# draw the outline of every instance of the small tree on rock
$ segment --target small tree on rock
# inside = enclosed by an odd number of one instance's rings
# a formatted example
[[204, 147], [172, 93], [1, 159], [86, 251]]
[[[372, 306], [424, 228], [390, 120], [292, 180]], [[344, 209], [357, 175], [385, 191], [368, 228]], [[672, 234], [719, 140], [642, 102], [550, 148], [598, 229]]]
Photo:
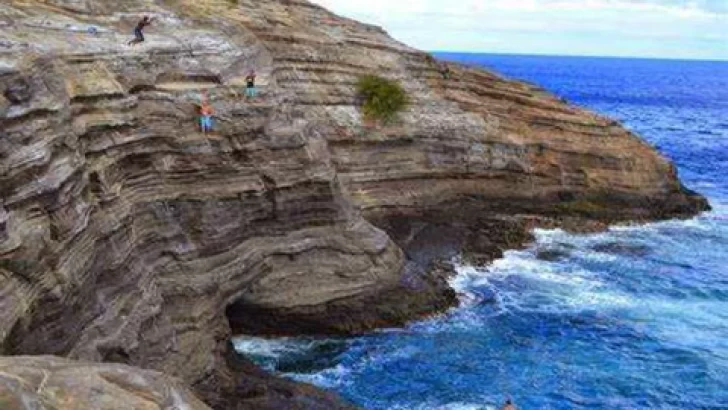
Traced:
[[359, 95], [362, 100], [362, 111], [365, 117], [369, 119], [381, 121], [386, 124], [396, 118], [397, 114], [403, 110], [407, 106], [408, 102], [407, 96], [405, 91], [400, 84], [395, 81], [386, 79], [375, 75], [367, 75], [360, 78], [357, 84], [357, 90]]

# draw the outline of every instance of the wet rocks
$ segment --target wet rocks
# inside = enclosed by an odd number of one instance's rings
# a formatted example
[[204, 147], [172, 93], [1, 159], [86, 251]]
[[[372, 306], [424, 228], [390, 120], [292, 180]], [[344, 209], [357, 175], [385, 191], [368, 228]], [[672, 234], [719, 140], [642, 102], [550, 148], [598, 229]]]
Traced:
[[569, 252], [567, 250], [560, 248], [552, 247], [550, 248], [543, 248], [538, 250], [536, 254], [537, 259], [545, 261], [552, 262], [561, 260], [565, 259], [569, 256]]
[[592, 247], [593, 250], [597, 252], [636, 257], [644, 257], [653, 251], [648, 247], [650, 246], [632, 243], [612, 242], [598, 244]]

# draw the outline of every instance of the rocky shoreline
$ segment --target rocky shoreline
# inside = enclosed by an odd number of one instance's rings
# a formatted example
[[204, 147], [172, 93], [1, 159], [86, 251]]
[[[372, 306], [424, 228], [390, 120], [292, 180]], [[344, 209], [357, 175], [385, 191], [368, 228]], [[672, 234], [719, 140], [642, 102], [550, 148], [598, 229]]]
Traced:
[[[261, 335], [354, 334], [435, 314], [458, 303], [447, 283], [449, 256], [460, 255], [482, 264], [529, 241], [533, 226], [563, 227], [574, 230], [603, 229], [608, 223], [688, 217], [708, 208], [705, 199], [681, 186], [672, 164], [618, 123], [565, 103], [538, 87], [453, 63], [447, 80], [429, 55], [395, 41], [381, 29], [337, 16], [305, 1], [137, 0], [122, 5], [109, 1], [32, 0], [0, 3], [0, 332], [0, 398], [15, 408], [30, 408], [21, 400], [27, 393], [44, 408], [112, 408], [120, 400], [141, 400], [144, 408], [169, 408], [177, 395], [192, 408], [239, 409], [334, 409], [351, 407], [333, 394], [268, 375], [234, 352], [230, 339], [235, 332]], [[390, 126], [369, 126], [361, 117], [354, 83], [364, 74], [378, 74], [400, 82], [411, 100], [408, 109]], [[206, 137], [195, 129], [195, 106], [205, 90], [216, 111], [215, 133]], [[125, 45], [138, 18], [145, 13], [156, 17], [144, 43], [132, 48]], [[260, 96], [250, 101], [241, 96], [246, 71], [253, 68], [259, 73]], [[106, 400], [104, 406], [91, 404], [93, 390]], [[79, 401], [63, 402], [64, 394]]]

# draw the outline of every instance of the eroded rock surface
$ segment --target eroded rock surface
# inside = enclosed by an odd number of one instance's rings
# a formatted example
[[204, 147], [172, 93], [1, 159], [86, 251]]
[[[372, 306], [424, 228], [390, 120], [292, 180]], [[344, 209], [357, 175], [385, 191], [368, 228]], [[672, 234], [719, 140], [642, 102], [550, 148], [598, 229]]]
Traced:
[[[17, 356], [13, 357], [0, 357], [0, 408], [6, 410], [210, 410], [211, 408], [199, 399], [181, 382], [162, 373], [119, 364], [82, 362], [50, 356]], [[331, 395], [320, 391], [310, 386], [274, 378], [251, 365], [240, 362], [235, 366], [245, 377], [238, 382], [235, 392], [215, 402], [213, 408], [223, 408], [247, 410], [266, 409], [284, 409], [307, 410], [339, 409], [348, 410], [353, 408]]]
[[[274, 334], [359, 332], [439, 311], [456, 302], [444, 279], [447, 268], [435, 262], [439, 253], [464, 249], [485, 260], [526, 240], [529, 221], [554, 225], [653, 219], [691, 215], [707, 207], [705, 200], [681, 187], [672, 164], [615, 122], [567, 104], [536, 87], [479, 70], [451, 65], [451, 79], [444, 79], [431, 57], [395, 41], [380, 29], [336, 16], [305, 1], [151, 0], [126, 1], [13, 0], [0, 3], [0, 341], [3, 354], [59, 355], [82, 360], [122, 362], [164, 372], [179, 379], [215, 409], [256, 404], [257, 408], [310, 408], [311, 388], [272, 379], [230, 352], [230, 330]], [[401, 81], [412, 102], [396, 124], [369, 127], [360, 116], [354, 84], [360, 75], [373, 73]], [[207, 138], [196, 130], [195, 105], [206, 90], [216, 111], [216, 132]], [[128, 47], [132, 29], [142, 14], [157, 17], [140, 46]], [[259, 74], [260, 97], [249, 101], [241, 96], [245, 73], [254, 67]], [[320, 396], [321, 409], [346, 407], [335, 398]]]
[[180, 383], [158, 372], [142, 370], [123, 365], [111, 364], [83, 363], [50, 356], [0, 357], [0, 407], [4, 410], [151, 410], [210, 410], [210, 408], [198, 399]]

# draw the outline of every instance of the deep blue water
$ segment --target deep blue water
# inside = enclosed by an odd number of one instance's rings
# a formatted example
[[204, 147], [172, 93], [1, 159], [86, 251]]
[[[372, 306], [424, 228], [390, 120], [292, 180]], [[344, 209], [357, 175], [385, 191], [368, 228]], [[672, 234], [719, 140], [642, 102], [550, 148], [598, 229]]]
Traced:
[[[403, 330], [386, 330], [364, 337], [338, 340], [288, 339], [273, 341], [240, 338], [236, 345], [268, 368], [336, 391], [367, 409], [490, 409], [510, 395], [521, 409], [728, 409], [728, 182], [728, 63], [590, 58], [444, 54], [440, 57], [490, 67], [508, 76], [537, 83], [575, 103], [619, 119], [675, 161], [686, 184], [709, 197], [715, 210], [688, 221], [669, 221], [643, 226], [614, 228], [602, 234], [578, 236], [558, 231], [537, 231], [537, 243], [527, 250], [510, 252], [489, 267], [462, 266], [453, 285], [462, 292], [463, 306], [441, 317], [414, 324]], [[558, 258], [539, 259], [547, 251]]]

